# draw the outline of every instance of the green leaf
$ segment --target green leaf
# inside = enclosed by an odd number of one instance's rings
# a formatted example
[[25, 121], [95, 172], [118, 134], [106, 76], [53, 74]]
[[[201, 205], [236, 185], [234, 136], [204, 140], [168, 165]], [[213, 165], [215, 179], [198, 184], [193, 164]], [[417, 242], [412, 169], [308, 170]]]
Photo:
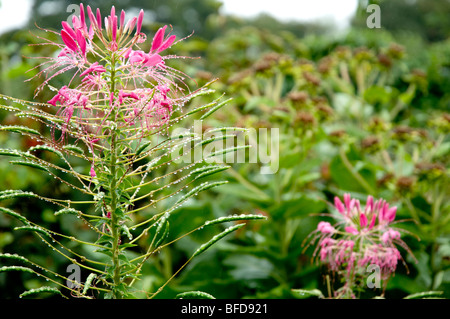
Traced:
[[218, 98], [212, 102], [201, 106], [194, 109], [186, 113], [186, 116], [188, 116], [198, 112], [209, 108], [215, 105], [217, 105], [216, 104], [220, 98]]
[[232, 134], [228, 134], [226, 135], [222, 135], [216, 136], [209, 138], [201, 140], [200, 142], [193, 146], [195, 147], [202, 146], [214, 142], [227, 139], [228, 138], [233, 138], [233, 139], [237, 136]]
[[21, 298], [29, 296], [43, 293], [47, 293], [58, 294], [62, 296], [63, 296], [61, 292], [57, 289], [52, 287], [46, 286], [44, 286], [39, 288], [33, 289], [31, 289], [22, 293], [19, 297]]
[[35, 168], [44, 171], [48, 171], [48, 168], [40, 164], [35, 163], [26, 161], [10, 161], [11, 164], [16, 165], [25, 166]]
[[89, 289], [91, 285], [93, 280], [95, 279], [97, 275], [95, 273], [91, 273], [86, 280], [86, 282], [85, 282], [82, 294], [85, 295], [88, 290]]
[[316, 289], [306, 290], [308, 289], [291, 289], [292, 293], [294, 293], [295, 296], [302, 299], [313, 297], [324, 298], [324, 296], [320, 290]]
[[54, 213], [55, 216], [58, 216], [64, 214], [69, 214], [80, 215], [81, 213], [81, 211], [79, 211], [73, 208], [64, 208]]
[[256, 220], [267, 219], [267, 217], [263, 215], [243, 214], [239, 215], [237, 215], [222, 217], [209, 221], [204, 222], [204, 226], [208, 226], [227, 222], [245, 220]]
[[152, 244], [153, 247], [158, 247], [168, 235], [169, 231], [169, 225], [168, 218], [170, 215], [166, 213], [161, 218], [158, 222], [158, 225], [156, 229], [154, 237], [152, 241], [153, 243], [154, 241], [154, 245]]
[[62, 153], [59, 151], [47, 145], [38, 145], [31, 147], [28, 151], [30, 152], [38, 150], [44, 150], [55, 154], [62, 158], [64, 157]]
[[0, 212], [1, 212], [14, 217], [24, 223], [27, 224], [29, 223], [27, 219], [23, 216], [18, 213], [15, 212], [7, 208], [1, 207], [0, 208]]
[[233, 99], [231, 98], [222, 102], [210, 109], [210, 110], [200, 117], [201, 121], [202, 120], [206, 118], [211, 115], [211, 114], [215, 112], [222, 107], [227, 103]]
[[208, 169], [198, 174], [195, 178], [196, 179], [200, 179], [200, 178], [208, 176], [222, 171], [226, 170], [230, 168], [230, 166], [214, 166], [216, 167], [211, 167]]
[[29, 157], [33, 157], [31, 154], [12, 149], [0, 149], [0, 155], [6, 156], [19, 157], [23, 157], [27, 158]]
[[84, 153], [82, 149], [80, 147], [73, 145], [65, 145], [63, 148], [66, 150], [73, 151], [71, 152], [77, 153], [81, 155]]
[[217, 156], [227, 154], [225, 153], [235, 152], [239, 150], [246, 149], [250, 148], [250, 145], [241, 145], [239, 146], [238, 146], [222, 149], [215, 152], [210, 153], [206, 158], [209, 158]]
[[23, 126], [14, 125], [12, 126], [4, 126], [0, 125], [0, 131], [7, 131], [25, 134], [40, 135], [40, 133], [36, 130]]
[[20, 261], [26, 263], [30, 263], [30, 261], [26, 258], [17, 254], [4, 253], [0, 253], [0, 258], [15, 260]]
[[425, 291], [427, 292], [422, 292], [411, 294], [403, 298], [406, 299], [416, 299], [427, 298], [431, 296], [438, 296], [443, 294], [445, 292], [441, 291]]
[[136, 151], [136, 156], [140, 155], [150, 144], [151, 146], [151, 141], [147, 141], [143, 143], [142, 143]]
[[31, 192], [25, 192], [21, 190], [7, 190], [0, 192], [0, 200], [16, 198], [23, 197], [39, 197], [39, 196]]
[[0, 273], [3, 272], [15, 271], [19, 271], [31, 273], [35, 274], [36, 272], [32, 269], [27, 267], [19, 266], [2, 266], [4, 267], [0, 267]]
[[221, 181], [217, 182], [211, 182], [213, 183], [206, 182], [194, 188], [186, 194], [183, 196], [174, 204], [175, 206], [185, 201], [191, 197], [195, 196], [200, 192], [222, 185], [227, 183], [227, 181]]
[[51, 237], [49, 233], [45, 230], [39, 227], [33, 226], [22, 226], [18, 227], [15, 227], [14, 230], [23, 230], [36, 232], [44, 235], [48, 237]]
[[205, 251], [214, 244], [227, 235], [244, 226], [246, 225], [244, 224], [240, 224], [229, 227], [219, 234], [214, 236], [213, 238], [206, 243], [202, 245], [196, 250], [192, 256], [193, 257], [197, 256], [204, 252]]
[[176, 295], [175, 299], [216, 299], [215, 297], [210, 294], [200, 291], [189, 291], [191, 292], [186, 292], [180, 293]]

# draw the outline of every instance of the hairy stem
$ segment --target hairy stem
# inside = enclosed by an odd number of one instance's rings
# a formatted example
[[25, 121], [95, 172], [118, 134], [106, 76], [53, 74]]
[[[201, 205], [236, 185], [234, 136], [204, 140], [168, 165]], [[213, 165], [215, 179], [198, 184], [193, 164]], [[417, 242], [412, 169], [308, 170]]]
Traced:
[[[114, 126], [111, 130], [111, 144], [110, 142], [111, 151], [109, 165], [109, 169], [111, 173], [111, 178], [109, 186], [109, 189], [111, 197], [110, 207], [111, 211], [111, 231], [113, 239], [112, 248], [113, 283], [113, 298], [119, 299], [123, 296], [117, 288], [121, 285], [120, 270], [120, 261], [119, 259], [120, 251], [119, 247], [120, 243], [120, 238], [119, 219], [117, 215], [118, 206], [119, 206], [116, 189], [117, 189], [117, 132]], [[113, 54], [111, 61], [111, 81], [110, 94], [114, 94], [115, 90], [115, 59]], [[113, 123], [115, 120], [116, 112], [113, 106], [111, 106], [112, 110], [110, 116]]]

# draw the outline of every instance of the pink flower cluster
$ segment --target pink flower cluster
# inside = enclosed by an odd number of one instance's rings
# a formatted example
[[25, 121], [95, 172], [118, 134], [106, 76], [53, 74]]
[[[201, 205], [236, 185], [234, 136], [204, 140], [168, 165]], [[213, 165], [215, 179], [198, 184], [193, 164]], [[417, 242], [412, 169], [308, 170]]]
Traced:
[[63, 20], [61, 32], [55, 34], [60, 35], [62, 41], [59, 44], [46, 39], [47, 43], [58, 47], [61, 51], [57, 56], [45, 57], [47, 61], [39, 65], [40, 71], [37, 76], [45, 75], [46, 79], [37, 90], [36, 94], [49, 84], [52, 78], [68, 71], [75, 70], [71, 80], [58, 90], [56, 94], [47, 103], [59, 109], [56, 114], [62, 120], [54, 124], [54, 129], [62, 132], [60, 142], [68, 135], [84, 142], [94, 156], [90, 176], [96, 177], [94, 164], [95, 158], [94, 150], [104, 139], [111, 127], [121, 129], [131, 139], [150, 135], [169, 123], [172, 113], [183, 106], [189, 99], [190, 95], [184, 93], [184, 73], [166, 66], [165, 60], [176, 56], [162, 56], [163, 52], [171, 47], [175, 42], [177, 36], [167, 33], [167, 26], [160, 27], [155, 34], [148, 50], [143, 50], [142, 46], [146, 45], [146, 35], [141, 32], [144, 19], [144, 10], [140, 11], [138, 15], [125, 22], [125, 10], [117, 15], [114, 5], [109, 15], [103, 18], [99, 8], [95, 11], [80, 3], [80, 16], [74, 15], [70, 24]]
[[[162, 52], [168, 49], [175, 43], [176, 35], [167, 34], [167, 26], [161, 27], [155, 34], [147, 52], [138, 46], [145, 43], [146, 37], [141, 31], [145, 12], [140, 11], [138, 16], [125, 21], [125, 13], [123, 9], [118, 17], [114, 5], [109, 15], [103, 19], [99, 8], [94, 12], [88, 5], [86, 11], [84, 5], [80, 3], [80, 16], [73, 16], [72, 25], [63, 20], [60, 33], [62, 44], [50, 43], [61, 48], [59, 55], [40, 65], [51, 64], [38, 74], [45, 74], [47, 78], [38, 90], [42, 89], [53, 77], [72, 69], [76, 70], [72, 80], [61, 88], [47, 103], [60, 108], [58, 112], [66, 124], [73, 122], [79, 128], [76, 139], [88, 140], [88, 136], [101, 132], [103, 126], [107, 123], [106, 118], [115, 110], [117, 126], [134, 127], [143, 134], [147, 134], [152, 129], [160, 127], [168, 122], [174, 109], [183, 105], [187, 99], [183, 95], [183, 90], [178, 83], [182, 82], [182, 73], [167, 67]], [[76, 87], [71, 86], [77, 73], [82, 80]], [[64, 137], [68, 126], [60, 126]], [[115, 80], [113, 86], [110, 78], [113, 71]], [[134, 136], [138, 135], [135, 131], [127, 130]], [[58, 70], [52, 74], [51, 70]]]
[[332, 271], [341, 271], [347, 277], [365, 273], [367, 265], [377, 265], [380, 269], [382, 278], [386, 279], [395, 272], [398, 262], [402, 257], [395, 244], [407, 247], [401, 239], [400, 231], [392, 228], [391, 224], [395, 219], [397, 207], [391, 207], [383, 198], [375, 201], [372, 196], [368, 196], [365, 207], [361, 206], [359, 200], [351, 198], [350, 194], [345, 194], [342, 201], [336, 196], [334, 200], [335, 207], [339, 215], [339, 221], [336, 225], [323, 221], [319, 222], [316, 232], [319, 239], [315, 254], [319, 252], [320, 260], [328, 265]]

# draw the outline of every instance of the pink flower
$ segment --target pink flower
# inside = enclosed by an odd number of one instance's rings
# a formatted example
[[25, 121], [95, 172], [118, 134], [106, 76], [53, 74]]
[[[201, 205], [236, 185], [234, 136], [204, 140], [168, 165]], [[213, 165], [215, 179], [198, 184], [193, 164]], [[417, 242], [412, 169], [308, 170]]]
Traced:
[[91, 165], [90, 174], [91, 177], [93, 178], [97, 176], [96, 174], [94, 165]]
[[324, 234], [330, 234], [335, 232], [335, 228], [328, 222], [326, 222], [320, 221], [318, 225], [317, 230], [323, 233]]
[[168, 37], [164, 40], [165, 31], [167, 27], [168, 26], [164, 26], [157, 31], [154, 37], [152, 42], [152, 46], [150, 52], [152, 52], [156, 51], [156, 53], [162, 52], [168, 48], [172, 45], [176, 38], [176, 36], [174, 35]]
[[[394, 221], [397, 208], [388, 204], [384, 199], [374, 200], [373, 196], [368, 196], [365, 207], [361, 206], [359, 200], [353, 198], [347, 192], [343, 197], [343, 202], [339, 197], [334, 197], [334, 206], [339, 213], [338, 217], [337, 230], [328, 222], [322, 221], [318, 223], [317, 230], [320, 234], [314, 237], [313, 241], [320, 239], [314, 255], [319, 251], [320, 261], [328, 265], [331, 270], [340, 274], [349, 282], [355, 282], [355, 276], [362, 276], [358, 279], [365, 278], [367, 265], [372, 264], [380, 266], [382, 278], [387, 279], [395, 271], [401, 255], [394, 244], [399, 244], [409, 252], [407, 246], [400, 238], [400, 233], [390, 227], [390, 223]], [[345, 230], [340, 232], [339, 228]]]
[[94, 62], [91, 66], [87, 68], [84, 72], [80, 74], [80, 77], [82, 77], [88, 74], [95, 72], [97, 73], [101, 73], [106, 72], [106, 70], [104, 66], [98, 64], [98, 62]]
[[388, 229], [387, 231], [383, 233], [381, 239], [384, 244], [390, 243], [393, 240], [399, 239], [400, 237], [400, 233], [397, 231], [392, 229]]
[[148, 54], [143, 51], [139, 50], [137, 51], [132, 51], [129, 55], [129, 62], [134, 65], [143, 65], [147, 67], [155, 66], [155, 65], [159, 64], [162, 60], [161, 56], [157, 54]]
[[122, 104], [125, 98], [132, 98], [136, 100], [139, 100], [139, 96], [134, 92], [125, 92], [122, 90], [120, 90], [119, 93], [119, 103]]

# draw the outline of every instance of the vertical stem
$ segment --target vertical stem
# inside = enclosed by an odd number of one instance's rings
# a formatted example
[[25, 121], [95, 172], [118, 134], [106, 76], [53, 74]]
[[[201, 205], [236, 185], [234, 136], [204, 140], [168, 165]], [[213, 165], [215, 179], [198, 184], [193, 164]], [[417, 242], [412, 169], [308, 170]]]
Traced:
[[[117, 171], [116, 173], [117, 165], [117, 136], [116, 127], [111, 127], [111, 150], [109, 168], [111, 173], [110, 188], [111, 201], [110, 205], [111, 209], [111, 232], [113, 237], [112, 252], [113, 276], [113, 282], [114, 286], [112, 290], [113, 292], [113, 298], [117, 299], [122, 297], [122, 294], [118, 291], [118, 287], [121, 285], [119, 252], [120, 237], [119, 222], [117, 214], [117, 210], [119, 205], [116, 191], [117, 185]], [[113, 53], [111, 60], [111, 81], [110, 94], [114, 94], [115, 90], [115, 58]], [[111, 120], [115, 122], [116, 112], [113, 105], [111, 105], [112, 109], [111, 114]]]

